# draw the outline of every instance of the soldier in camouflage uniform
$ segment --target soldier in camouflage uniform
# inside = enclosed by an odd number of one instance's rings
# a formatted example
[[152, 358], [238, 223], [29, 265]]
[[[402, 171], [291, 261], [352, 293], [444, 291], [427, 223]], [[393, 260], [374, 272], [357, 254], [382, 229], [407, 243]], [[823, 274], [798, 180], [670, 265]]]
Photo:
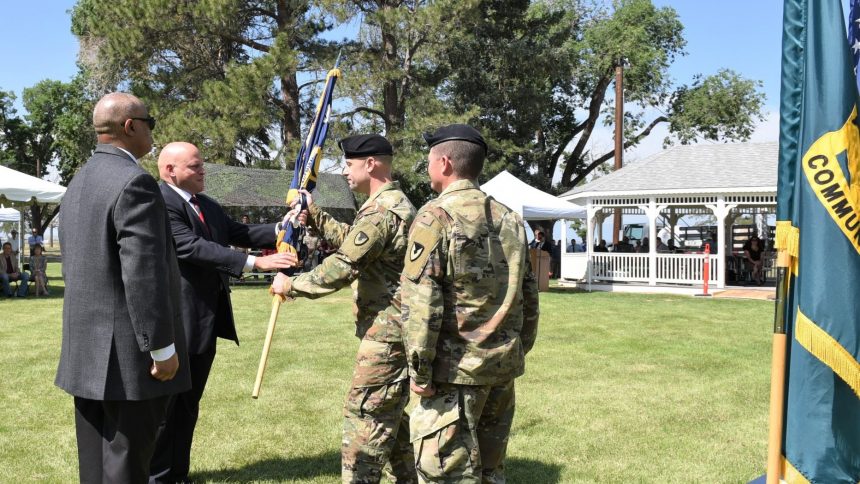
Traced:
[[339, 143], [346, 157], [345, 174], [352, 190], [369, 195], [351, 226], [338, 222], [310, 202], [309, 213], [300, 217], [338, 250], [312, 271], [292, 278], [279, 274], [273, 283], [273, 291], [289, 298], [299, 297], [316, 298], [330, 294], [353, 282], [356, 321], [356, 335], [360, 340], [351, 388], [345, 401], [342, 452], [342, 478], [344, 483], [376, 483], [380, 481], [386, 462], [390, 462], [390, 477], [399, 483], [416, 482], [414, 459], [409, 441], [408, 418], [404, 411], [409, 398], [407, 366], [400, 325], [399, 280], [402, 271], [409, 227], [414, 219], [415, 208], [391, 178], [392, 147], [386, 139], [378, 135], [361, 135], [347, 138]]
[[504, 459], [514, 412], [514, 379], [524, 373], [524, 357], [535, 342], [538, 318], [538, 287], [528, 261], [526, 236], [521, 216], [482, 192], [476, 183], [486, 154], [486, 144], [478, 131], [466, 125], [450, 125], [424, 137], [430, 146], [428, 170], [432, 189], [441, 195], [421, 208], [410, 230], [409, 243], [401, 285], [403, 328], [412, 390], [422, 398], [410, 415], [411, 437], [415, 448], [417, 473], [421, 482], [504, 482]]

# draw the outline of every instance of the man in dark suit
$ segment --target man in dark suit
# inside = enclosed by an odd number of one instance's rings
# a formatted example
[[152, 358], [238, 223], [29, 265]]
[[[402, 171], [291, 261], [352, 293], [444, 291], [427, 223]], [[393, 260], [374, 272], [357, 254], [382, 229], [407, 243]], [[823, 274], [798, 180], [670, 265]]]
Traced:
[[163, 199], [154, 179], [136, 164], [136, 159], [150, 152], [155, 122], [140, 99], [125, 93], [111, 93], [102, 98], [94, 108], [93, 121], [99, 143], [93, 155], [72, 180], [63, 200], [60, 227], [65, 285], [62, 346], [55, 384], [74, 397], [80, 480], [84, 483], [146, 483], [158, 426], [165, 413], [169, 395], [187, 390], [191, 384], [179, 303], [179, 273]]
[[231, 249], [229, 245], [250, 248], [274, 248], [277, 234], [276, 224], [242, 224], [231, 219], [217, 202], [200, 193], [205, 189], [204, 163], [197, 148], [189, 143], [178, 142], [167, 144], [161, 152], [158, 162], [162, 194], [164, 198], [175, 244], [181, 275], [181, 307], [190, 362], [192, 389], [175, 396], [172, 400], [164, 426], [160, 431], [151, 467], [151, 480], [155, 482], [187, 482], [190, 463], [190, 451], [201, 399], [216, 352], [216, 338], [221, 337], [238, 343], [229, 294], [228, 278], [256, 268], [263, 271], [293, 267], [298, 262], [293, 254], [275, 254], [263, 257], [255, 257]]

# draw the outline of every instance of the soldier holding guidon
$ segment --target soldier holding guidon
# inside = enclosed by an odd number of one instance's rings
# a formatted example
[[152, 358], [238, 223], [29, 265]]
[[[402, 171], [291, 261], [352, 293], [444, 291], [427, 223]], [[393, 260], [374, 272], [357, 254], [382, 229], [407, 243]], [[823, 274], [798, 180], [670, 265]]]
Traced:
[[317, 298], [330, 294], [353, 282], [356, 319], [356, 335], [360, 340], [352, 384], [344, 406], [344, 431], [342, 449], [342, 478], [344, 483], [376, 483], [380, 481], [386, 461], [390, 463], [392, 476], [398, 484], [416, 482], [412, 451], [408, 437], [408, 418], [404, 412], [409, 396], [407, 368], [400, 323], [399, 282], [406, 250], [408, 230], [415, 216], [415, 209], [391, 176], [393, 148], [384, 137], [372, 134], [347, 137], [339, 143], [346, 159], [344, 173], [352, 190], [370, 196], [360, 209], [352, 225], [340, 223], [316, 206], [307, 192], [309, 211], [299, 216], [338, 250], [310, 272], [294, 277], [278, 274], [272, 286], [274, 292], [288, 298], [302, 297]]
[[403, 275], [401, 279], [402, 321], [412, 390], [421, 397], [410, 416], [411, 436], [414, 445], [417, 472], [420, 482], [504, 482], [504, 459], [515, 407], [514, 379], [524, 373], [524, 358], [535, 342], [538, 319], [538, 286], [530, 266], [524, 224], [520, 215], [483, 193], [476, 184], [488, 147], [478, 131], [467, 125], [450, 125], [424, 136], [429, 145], [428, 172], [432, 189], [441, 195], [421, 208], [411, 228]]

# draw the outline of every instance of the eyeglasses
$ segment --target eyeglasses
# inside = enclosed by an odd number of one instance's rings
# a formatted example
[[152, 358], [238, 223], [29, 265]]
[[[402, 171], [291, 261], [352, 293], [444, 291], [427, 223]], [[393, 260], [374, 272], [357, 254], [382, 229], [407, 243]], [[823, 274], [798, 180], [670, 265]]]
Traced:
[[156, 123], [156, 119], [150, 116], [151, 117], [132, 117], [128, 119], [136, 120], [145, 121], [148, 125], [151, 131], [155, 128]]

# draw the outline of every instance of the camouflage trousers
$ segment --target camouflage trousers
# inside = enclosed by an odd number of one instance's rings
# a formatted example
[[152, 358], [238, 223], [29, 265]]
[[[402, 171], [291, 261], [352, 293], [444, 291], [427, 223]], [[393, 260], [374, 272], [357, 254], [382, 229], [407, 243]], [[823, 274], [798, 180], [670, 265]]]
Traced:
[[409, 399], [409, 378], [395, 382], [373, 386], [353, 386], [348, 393], [344, 408], [344, 428], [342, 448], [342, 483], [367, 484], [380, 482], [382, 475], [386, 474], [391, 481], [397, 483], [417, 483], [411, 444], [409, 442], [409, 417], [404, 411]]
[[509, 434], [515, 410], [514, 380], [499, 385], [481, 386], [437, 384], [435, 396], [420, 399], [420, 403], [410, 412], [411, 438], [414, 447], [419, 483], [505, 483], [504, 462]]

